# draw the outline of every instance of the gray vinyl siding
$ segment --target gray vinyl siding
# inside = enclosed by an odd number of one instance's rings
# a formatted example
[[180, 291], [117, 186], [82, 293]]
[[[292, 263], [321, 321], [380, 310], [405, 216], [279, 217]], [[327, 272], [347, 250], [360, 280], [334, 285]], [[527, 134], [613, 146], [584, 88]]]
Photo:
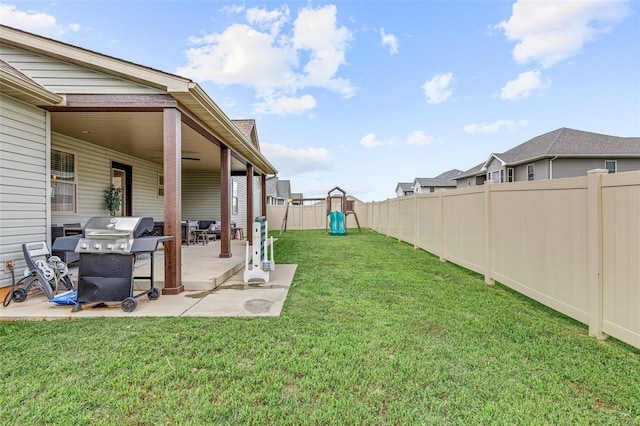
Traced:
[[220, 195], [221, 181], [219, 172], [197, 172], [193, 173], [184, 173], [182, 177], [182, 210], [181, 215], [184, 220], [221, 220]]
[[505, 168], [500, 161], [494, 158], [490, 162], [487, 167], [487, 173], [490, 173], [495, 171], [504, 170]]
[[0, 56], [9, 64], [52, 92], [60, 94], [133, 94], [149, 94], [166, 93], [161, 90], [123, 79], [104, 73], [98, 72], [73, 64], [35, 54], [24, 50], [0, 44]]
[[[592, 159], [557, 159], [553, 161], [553, 179], [580, 176], [585, 176], [589, 170], [605, 168], [605, 159], [603, 158], [596, 158]], [[640, 170], [640, 159], [627, 159], [607, 158], [606, 160], [615, 160], [617, 163], [617, 172], [623, 172], [627, 171]]]
[[163, 198], [157, 196], [157, 175], [162, 172], [162, 167], [154, 163], [137, 158], [100, 146], [89, 144], [84, 141], [53, 133], [52, 138], [52, 148], [75, 154], [77, 166], [77, 213], [51, 213], [51, 221], [55, 224], [71, 223], [80, 222], [83, 226], [90, 217], [109, 215], [104, 202], [104, 191], [110, 183], [111, 171], [111, 162], [115, 161], [132, 166], [132, 216], [150, 216], [157, 220], [162, 220], [164, 203]]
[[[0, 120], [2, 124], [0, 128], [0, 261], [14, 260], [17, 264], [16, 271], [22, 271], [25, 266], [23, 259], [21, 244], [29, 242], [47, 241], [47, 117], [45, 111], [4, 95], [0, 94]], [[0, 287], [11, 286], [11, 276], [1, 267], [0, 272]]]
[[[542, 160], [534, 161], [535, 162], [525, 163], [514, 167], [514, 171], [515, 181], [517, 182], [528, 181], [527, 166], [534, 163], [534, 180], [542, 180], [549, 179], [549, 173], [548, 162], [547, 158]], [[554, 163], [554, 176], [555, 174], [555, 161]]]
[[[220, 174], [217, 172], [210, 173], [202, 172], [196, 173], [187, 173], [182, 176], [182, 218], [186, 220], [221, 220], [221, 206], [220, 202], [221, 184]], [[231, 221], [246, 230], [247, 196], [246, 177], [242, 176], [234, 176], [230, 179], [238, 183], [238, 214], [231, 213]]]

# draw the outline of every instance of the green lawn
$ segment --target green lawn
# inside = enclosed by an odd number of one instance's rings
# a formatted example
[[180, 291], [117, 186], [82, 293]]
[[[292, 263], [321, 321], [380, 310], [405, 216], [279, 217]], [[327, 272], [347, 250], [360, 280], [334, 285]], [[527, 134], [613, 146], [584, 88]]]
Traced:
[[345, 236], [328, 236], [322, 231], [288, 231], [276, 243], [276, 263], [295, 263], [299, 265], [281, 317], [245, 319], [187, 318], [146, 319], [142, 318], [86, 319], [67, 321], [0, 323], [0, 424], [59, 424], [149, 425], [200, 424], [368, 424], [376, 425], [421, 424], [599, 424], [622, 425], [640, 424], [640, 351], [613, 339], [602, 342], [587, 336], [587, 327], [500, 286], [485, 286], [482, 277], [404, 244], [369, 231], [351, 231]]

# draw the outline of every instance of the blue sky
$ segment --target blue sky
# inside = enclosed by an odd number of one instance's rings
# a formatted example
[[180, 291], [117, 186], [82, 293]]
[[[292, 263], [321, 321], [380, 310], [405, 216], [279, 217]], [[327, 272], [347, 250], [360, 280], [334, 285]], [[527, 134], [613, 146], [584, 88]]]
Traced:
[[144, 1], [56, 1], [10, 1], [1, 3], [0, 22], [95, 51], [193, 79], [199, 83], [230, 118], [256, 118], [262, 151], [279, 171], [279, 178], [291, 180], [292, 190], [310, 197], [323, 196], [336, 185], [364, 201], [392, 198], [397, 182], [410, 182], [417, 177], [433, 177], [452, 168], [466, 170], [486, 160], [492, 152], [502, 152], [533, 137], [563, 127], [620, 136], [640, 136], [640, 1], [597, 1], [360, 1], [308, 2]]

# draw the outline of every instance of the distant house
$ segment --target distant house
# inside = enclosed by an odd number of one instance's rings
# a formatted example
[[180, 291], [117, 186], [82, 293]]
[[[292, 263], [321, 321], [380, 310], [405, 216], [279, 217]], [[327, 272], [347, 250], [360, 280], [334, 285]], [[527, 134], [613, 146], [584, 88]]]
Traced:
[[611, 173], [640, 170], [640, 137], [619, 137], [565, 128], [560, 129], [538, 136], [503, 153], [492, 153], [484, 163], [462, 173], [456, 179], [458, 188], [482, 184], [486, 180], [497, 183], [565, 178], [586, 175], [590, 169], [606, 169]]
[[452, 169], [441, 174], [433, 178], [416, 178], [412, 184], [413, 192], [417, 194], [434, 192], [449, 189], [455, 189], [457, 185], [455, 179], [457, 177], [464, 172], [457, 169]]
[[285, 205], [291, 197], [290, 182], [289, 180], [279, 180], [276, 176], [268, 179], [267, 180], [266, 184], [267, 202], [268, 205]]
[[303, 193], [291, 193], [292, 205], [302, 205], [303, 203], [302, 199], [304, 198]]
[[409, 182], [401, 182], [397, 184], [395, 191], [397, 196], [399, 197], [413, 194], [413, 183]]

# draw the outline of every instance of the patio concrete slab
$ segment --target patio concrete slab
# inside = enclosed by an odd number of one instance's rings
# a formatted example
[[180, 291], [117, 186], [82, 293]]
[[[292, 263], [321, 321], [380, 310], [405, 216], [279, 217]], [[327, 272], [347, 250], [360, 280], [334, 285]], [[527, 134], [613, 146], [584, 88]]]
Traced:
[[238, 273], [224, 283], [214, 291], [203, 294], [201, 300], [182, 315], [185, 316], [230, 317], [279, 316], [290, 288], [297, 265], [277, 265], [275, 271], [270, 272], [270, 283], [258, 282], [250, 282], [246, 286], [243, 282], [243, 271]]
[[243, 271], [239, 271], [222, 285], [212, 291], [185, 291], [177, 295], [164, 295], [156, 300], [150, 300], [145, 296], [137, 298], [137, 309], [128, 313], [121, 310], [119, 303], [95, 304], [85, 304], [80, 312], [72, 312], [72, 306], [60, 305], [48, 302], [42, 294], [29, 296], [23, 303], [12, 303], [8, 306], [0, 309], [0, 321], [31, 320], [77, 319], [91, 317], [177, 317], [181, 316], [200, 317], [234, 317], [279, 316], [293, 279], [297, 265], [276, 265], [276, 270], [270, 273], [270, 283], [252, 282], [245, 287], [243, 280]]

